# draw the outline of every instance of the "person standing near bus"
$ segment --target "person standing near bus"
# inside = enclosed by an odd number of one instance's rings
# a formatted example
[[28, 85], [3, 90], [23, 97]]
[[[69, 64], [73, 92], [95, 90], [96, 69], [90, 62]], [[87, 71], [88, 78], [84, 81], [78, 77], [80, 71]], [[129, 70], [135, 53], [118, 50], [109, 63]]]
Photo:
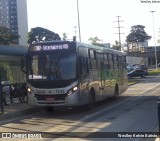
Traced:
[[10, 87], [8, 86], [3, 86], [2, 90], [3, 98], [3, 103], [4, 105], [10, 105], [8, 104], [7, 104], [6, 99], [6, 94], [10, 94]]

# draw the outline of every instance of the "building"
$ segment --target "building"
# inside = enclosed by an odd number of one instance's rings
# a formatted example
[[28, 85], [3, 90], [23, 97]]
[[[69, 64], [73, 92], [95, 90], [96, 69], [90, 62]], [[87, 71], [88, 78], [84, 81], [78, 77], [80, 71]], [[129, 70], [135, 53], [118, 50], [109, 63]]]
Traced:
[[17, 44], [24, 46], [28, 45], [27, 44], [27, 40], [28, 26], [27, 7], [27, 1], [25, 0], [0, 0], [0, 26], [4, 26], [10, 29], [14, 34], [18, 34], [20, 37], [19, 41], [17, 41]]
[[1, 81], [8, 81], [12, 83], [21, 83], [25, 82], [25, 78], [26, 78], [24, 73], [21, 70], [21, 59], [27, 52], [28, 48], [26, 47], [9, 46], [7, 45], [0, 45], [0, 73]]

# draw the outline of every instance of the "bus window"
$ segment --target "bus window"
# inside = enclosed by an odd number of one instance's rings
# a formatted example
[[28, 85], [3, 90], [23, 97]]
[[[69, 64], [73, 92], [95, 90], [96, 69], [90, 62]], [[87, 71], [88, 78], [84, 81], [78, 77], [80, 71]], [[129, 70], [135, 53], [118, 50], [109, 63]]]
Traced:
[[109, 69], [108, 54], [104, 54], [104, 69]]
[[97, 67], [97, 68], [102, 69], [104, 68], [104, 61], [103, 54], [101, 53], [96, 53]]
[[126, 56], [124, 56], [122, 57], [123, 63], [123, 68], [126, 68]]
[[109, 61], [110, 69], [113, 69], [113, 59], [112, 54], [109, 54]]
[[117, 55], [115, 54], [113, 54], [113, 59], [114, 65], [114, 69], [118, 69], [118, 62]]
[[94, 50], [89, 50], [89, 58], [92, 59], [96, 59], [96, 54]]
[[102, 68], [101, 67], [101, 61], [100, 54], [98, 53], [96, 53], [97, 66], [98, 69]]
[[97, 67], [96, 60], [92, 59], [91, 58], [89, 62], [90, 64], [90, 69], [96, 69]]
[[89, 72], [88, 59], [84, 57], [80, 57], [79, 59], [80, 67], [80, 72], [81, 74], [88, 73]]
[[34, 56], [33, 57], [32, 67], [33, 69], [33, 74], [38, 75], [38, 56], [36, 55]]
[[118, 59], [119, 69], [122, 69], [123, 62], [122, 57], [123, 56], [118, 56]]

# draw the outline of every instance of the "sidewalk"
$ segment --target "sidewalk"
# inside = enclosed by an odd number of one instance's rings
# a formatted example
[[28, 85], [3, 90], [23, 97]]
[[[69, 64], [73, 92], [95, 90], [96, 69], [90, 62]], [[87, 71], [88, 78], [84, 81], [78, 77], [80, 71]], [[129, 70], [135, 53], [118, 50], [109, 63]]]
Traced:
[[9, 105], [4, 106], [4, 115], [0, 110], [0, 120], [9, 119], [19, 117], [21, 115], [27, 115], [33, 113], [37, 111], [39, 107], [31, 106], [26, 103], [22, 103], [17, 100], [19, 99], [15, 99], [14, 98], [13, 103], [10, 103], [8, 100], [7, 102]]

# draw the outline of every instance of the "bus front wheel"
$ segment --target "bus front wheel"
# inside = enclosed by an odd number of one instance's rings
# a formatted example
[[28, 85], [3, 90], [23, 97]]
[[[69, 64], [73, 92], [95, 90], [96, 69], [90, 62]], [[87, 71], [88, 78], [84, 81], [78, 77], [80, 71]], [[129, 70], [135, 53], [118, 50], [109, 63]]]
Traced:
[[115, 87], [115, 91], [113, 99], [116, 99], [119, 94], [119, 89], [117, 84]]
[[89, 109], [93, 109], [93, 108], [95, 105], [95, 95], [93, 91], [91, 91], [88, 97], [88, 101], [87, 108]]

